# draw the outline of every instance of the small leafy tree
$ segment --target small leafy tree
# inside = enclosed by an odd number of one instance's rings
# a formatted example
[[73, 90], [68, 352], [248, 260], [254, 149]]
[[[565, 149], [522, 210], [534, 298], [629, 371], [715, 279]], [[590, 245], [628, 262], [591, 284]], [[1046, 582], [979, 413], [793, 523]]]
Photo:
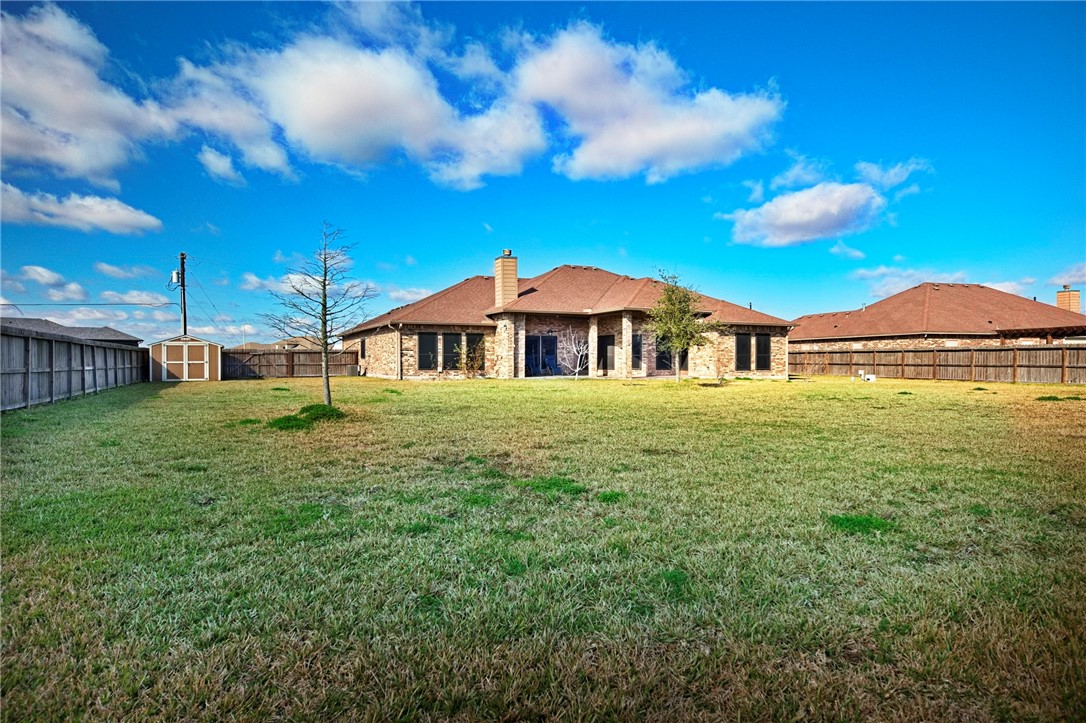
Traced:
[[281, 288], [270, 292], [281, 308], [280, 312], [259, 315], [274, 329], [285, 336], [303, 336], [316, 340], [321, 354], [324, 405], [332, 406], [328, 356], [335, 341], [345, 331], [356, 324], [364, 315], [365, 303], [378, 294], [374, 286], [348, 278], [352, 264], [349, 254], [354, 245], [338, 245], [344, 235], [342, 229], [334, 228], [326, 221], [322, 223], [320, 243], [313, 256], [288, 272], [284, 277]]
[[696, 291], [681, 284], [678, 275], [661, 271], [660, 278], [664, 285], [662, 292], [656, 303], [648, 312], [650, 321], [649, 325], [655, 336], [658, 348], [671, 353], [677, 382], [681, 377], [681, 355], [693, 347], [707, 344], [711, 340], [705, 335], [720, 328], [719, 323], [706, 321], [697, 307], [701, 297]]
[[481, 375], [485, 362], [485, 349], [484, 344], [480, 343], [481, 344], [469, 345], [465, 348], [459, 345], [454, 348], [459, 360], [459, 370], [464, 374], [465, 378], [473, 379]]
[[557, 362], [562, 366], [573, 371], [576, 379], [579, 379], [579, 374], [588, 369], [589, 355], [589, 341], [586, 333], [574, 330], [571, 326], [559, 333], [557, 341]]

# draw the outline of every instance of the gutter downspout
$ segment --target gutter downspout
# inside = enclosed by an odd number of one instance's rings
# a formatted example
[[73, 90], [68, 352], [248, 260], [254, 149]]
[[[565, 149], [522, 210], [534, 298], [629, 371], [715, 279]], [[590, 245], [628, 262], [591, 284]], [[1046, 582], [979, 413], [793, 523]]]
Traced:
[[[396, 331], [396, 376], [397, 380], [403, 380], [402, 343], [402, 323], [400, 323], [394, 331]], [[391, 330], [392, 328], [391, 322], [388, 325]]]

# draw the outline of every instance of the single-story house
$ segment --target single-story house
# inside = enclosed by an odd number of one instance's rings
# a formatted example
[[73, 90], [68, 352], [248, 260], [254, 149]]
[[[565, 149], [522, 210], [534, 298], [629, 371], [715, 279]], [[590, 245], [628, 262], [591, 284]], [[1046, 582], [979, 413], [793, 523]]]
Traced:
[[[476, 373], [503, 379], [581, 373], [591, 377], [630, 378], [675, 375], [672, 354], [660, 348], [649, 327], [647, 313], [661, 295], [664, 283], [650, 278], [632, 278], [589, 266], [564, 265], [530, 278], [519, 278], [516, 258], [507, 250], [495, 260], [494, 276], [474, 276], [427, 297], [357, 325], [343, 334], [343, 349], [358, 349], [364, 375], [398, 379], [459, 377]], [[722, 327], [709, 335], [711, 342], [679, 356], [680, 374], [692, 377], [745, 376], [787, 379], [787, 321], [758, 311], [700, 294], [700, 314]]]
[[806, 315], [794, 320], [792, 330], [788, 336], [790, 349], [794, 351], [834, 351], [900, 349], [922, 349], [1003, 345], [1034, 345], [1086, 343], [1086, 315], [977, 284], [926, 282], [856, 310]]
[[42, 332], [87, 342], [102, 342], [137, 347], [142, 343], [141, 339], [107, 326], [97, 327], [69, 326], [60, 324], [46, 319], [29, 317], [12, 317], [4, 316], [0, 322], [5, 327], [10, 327], [32, 332]]

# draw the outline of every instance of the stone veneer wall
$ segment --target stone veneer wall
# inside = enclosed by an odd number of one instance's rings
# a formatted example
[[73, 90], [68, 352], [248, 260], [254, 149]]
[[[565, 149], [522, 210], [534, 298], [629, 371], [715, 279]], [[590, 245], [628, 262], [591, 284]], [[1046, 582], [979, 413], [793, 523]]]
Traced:
[[[671, 369], [656, 370], [656, 338], [645, 329], [648, 320], [645, 314], [638, 312], [625, 312], [597, 316], [593, 325], [589, 318], [555, 315], [498, 314], [495, 328], [464, 326], [406, 326], [400, 331], [385, 328], [367, 334], [367, 356], [360, 360], [363, 375], [382, 378], [397, 378], [396, 353], [398, 342], [405, 379], [463, 378], [462, 371], [441, 369], [445, 333], [484, 333], [485, 360], [483, 376], [506, 379], [524, 377], [524, 352], [526, 335], [559, 335], [570, 327], [589, 336], [594, 325], [597, 336], [615, 335], [615, 371], [595, 370], [597, 357], [594, 344], [588, 361], [594, 376], [609, 376], [613, 378], [643, 378], [649, 376], [674, 376]], [[690, 350], [688, 368], [683, 377], [746, 376], [760, 378], [788, 378], [788, 343], [785, 327], [734, 326], [709, 334], [711, 343]], [[735, 333], [767, 333], [771, 334], [771, 370], [735, 372]], [[418, 370], [418, 335], [420, 331], [438, 333], [438, 370]], [[639, 370], [632, 369], [632, 355], [622, 346], [623, 326], [628, 326], [629, 334], [642, 334], [642, 364]], [[718, 375], [718, 363], [726, 371]], [[357, 347], [356, 341], [345, 348]]]
[[[688, 370], [682, 373], [683, 377], [700, 378], [711, 378], [740, 376], [754, 378], [788, 378], [788, 349], [787, 331], [785, 327], [772, 327], [736, 325], [726, 327], [721, 331], [708, 333], [709, 343], [688, 350]], [[739, 332], [752, 334], [751, 365], [755, 365], [755, 351], [753, 335], [767, 332], [770, 336], [771, 354], [770, 370], [736, 371], [736, 336]], [[674, 376], [674, 369], [655, 369], [655, 339], [646, 338], [643, 347], [645, 357], [652, 366], [651, 376]]]
[[[951, 348], [969, 348], [999, 346], [1030, 345], [1044, 345], [1049, 343], [1046, 338], [1030, 337], [1021, 337], [1007, 338], [1005, 342], [995, 335], [984, 337], [972, 337], [928, 335], [929, 336], [908, 336], [885, 338], [870, 338], [841, 340], [791, 341], [788, 348], [792, 351], [851, 351], [896, 350]], [[1064, 339], [1054, 338], [1051, 344], [1063, 344]]]
[[[416, 379], [463, 378], [464, 374], [460, 369], [443, 370], [444, 333], [482, 333], [484, 337], [485, 361], [480, 376], [497, 377], [498, 353], [494, 328], [473, 326], [430, 326], [406, 325], [401, 329], [382, 329], [366, 334], [366, 359], [360, 359], [363, 375], [380, 378], [398, 378], [399, 372], [396, 363], [396, 350], [399, 343], [403, 379]], [[438, 370], [418, 370], [418, 332], [432, 332], [437, 335]], [[353, 340], [347, 348], [357, 348], [357, 342]], [[466, 344], [466, 337], [461, 336], [460, 345]]]

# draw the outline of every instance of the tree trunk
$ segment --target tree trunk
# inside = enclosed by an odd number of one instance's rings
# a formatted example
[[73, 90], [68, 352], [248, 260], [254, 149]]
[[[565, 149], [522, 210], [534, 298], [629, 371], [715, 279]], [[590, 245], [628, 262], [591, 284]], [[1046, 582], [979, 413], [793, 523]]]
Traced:
[[323, 392], [324, 404], [328, 406], [332, 405], [330, 385], [329, 362], [329, 351], [326, 345], [322, 347], [322, 366]]
[[675, 379], [677, 383], [681, 381], [681, 351], [677, 350], [672, 350], [672, 359], [675, 369]]

